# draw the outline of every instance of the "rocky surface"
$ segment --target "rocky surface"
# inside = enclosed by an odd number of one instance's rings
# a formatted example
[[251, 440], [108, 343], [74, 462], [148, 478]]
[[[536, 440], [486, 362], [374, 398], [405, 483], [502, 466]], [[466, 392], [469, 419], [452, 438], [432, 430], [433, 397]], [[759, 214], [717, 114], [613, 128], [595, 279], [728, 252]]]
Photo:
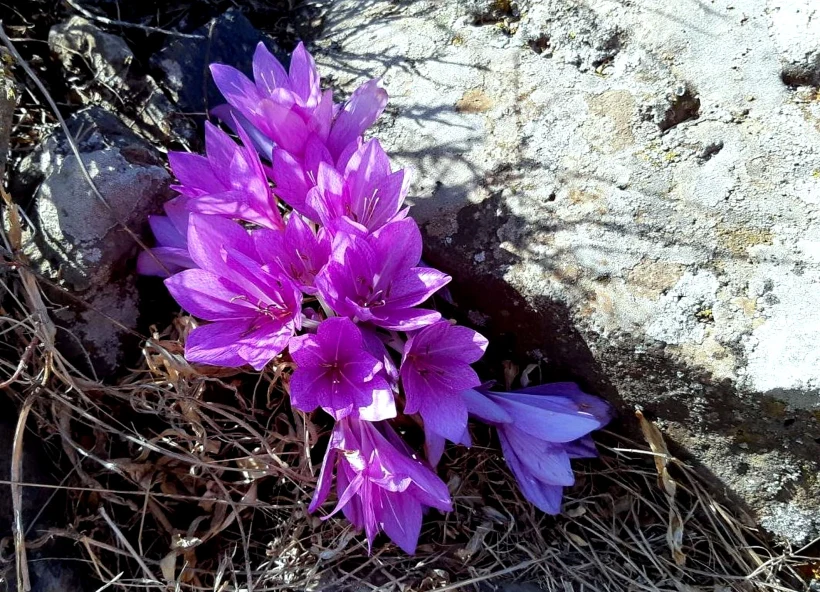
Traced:
[[51, 28], [48, 38], [49, 48], [68, 76], [67, 82], [72, 88], [72, 100], [83, 105], [99, 105], [124, 118], [130, 127], [138, 126], [144, 134], [155, 140], [165, 140], [192, 135], [194, 128], [186, 119], [178, 116], [178, 112], [162, 91], [154, 78], [141, 71], [132, 51], [123, 39], [103, 31], [87, 20], [78, 16], [73, 17]]
[[34, 226], [26, 236], [25, 253], [42, 274], [69, 289], [79, 301], [55, 294], [67, 306], [56, 313], [66, 330], [63, 338], [65, 350], [84, 363], [86, 352], [96, 373], [105, 375], [115, 370], [124, 350], [122, 340], [137, 323], [138, 303], [133, 266], [129, 265], [139, 246], [131, 233], [141, 234], [147, 223], [147, 214], [157, 212], [170, 196], [170, 177], [157, 153], [113, 115], [96, 106], [73, 115], [68, 122], [91, 178], [104, 198], [105, 203], [93, 194], [80, 166], [59, 129], [32, 155], [20, 165], [16, 195], [27, 195], [36, 186], [29, 214]]
[[162, 73], [160, 82], [181, 110], [188, 113], [204, 114], [208, 110], [225, 102], [211, 78], [208, 67], [209, 63], [220, 63], [230, 65], [251, 76], [251, 58], [257, 45], [261, 40], [284, 64], [289, 61], [273, 39], [257, 31], [239, 10], [229, 10], [193, 32], [202, 38], [170, 38], [161, 51], [151, 58], [152, 66]]
[[400, 163], [416, 169], [414, 214], [426, 233], [430, 260], [455, 274], [462, 301], [491, 316], [489, 334], [508, 336], [517, 349], [545, 362], [554, 375], [574, 376], [620, 405], [627, 419], [636, 404], [657, 419], [680, 452], [700, 464], [726, 492], [776, 536], [799, 545], [820, 534], [820, 349], [820, 93], [820, 16], [814, 0], [684, 0], [674, 6], [597, 0], [414, 2], [334, 0], [318, 48], [320, 64], [340, 88], [350, 89], [367, 77], [382, 76], [392, 102], [376, 133]]

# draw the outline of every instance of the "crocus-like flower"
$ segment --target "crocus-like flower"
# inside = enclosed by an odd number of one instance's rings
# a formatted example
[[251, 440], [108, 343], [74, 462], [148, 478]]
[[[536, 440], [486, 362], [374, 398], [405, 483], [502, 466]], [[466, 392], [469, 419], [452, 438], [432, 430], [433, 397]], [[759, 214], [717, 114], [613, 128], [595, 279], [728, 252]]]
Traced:
[[334, 513], [341, 510], [354, 525], [364, 530], [369, 546], [381, 529], [405, 552], [412, 554], [415, 550], [421, 527], [422, 513], [426, 506], [445, 511], [453, 510], [447, 486], [430, 468], [417, 459], [390, 426], [383, 422], [376, 424], [361, 420], [353, 414], [336, 424], [322, 466], [316, 491], [308, 509], [313, 512], [327, 499], [332, 485], [334, 467], [336, 471], [336, 487], [338, 502]]
[[383, 364], [365, 350], [361, 333], [354, 323], [346, 318], [334, 317], [320, 323], [315, 335], [305, 335], [291, 339], [289, 351], [297, 365], [290, 382], [291, 403], [296, 408], [309, 413], [319, 406], [339, 421], [360, 408], [369, 408], [368, 418], [372, 421], [395, 417], [396, 411], [389, 385], [380, 374]]
[[[322, 92], [318, 73], [313, 59], [300, 42], [292, 55], [288, 73], [260, 41], [253, 58], [253, 82], [238, 70], [227, 65], [212, 64], [210, 68], [214, 81], [232, 109], [240, 114], [239, 124], [247, 123], [272, 142], [263, 153], [270, 158], [273, 146], [278, 146], [294, 154], [301, 154], [310, 135], [315, 134], [324, 141], [328, 138], [333, 112], [332, 91]], [[260, 136], [254, 136], [258, 144]]]
[[372, 139], [366, 143], [351, 156], [343, 173], [338, 172], [333, 166], [324, 162], [319, 162], [316, 186], [308, 192], [307, 203], [317, 214], [322, 224], [329, 227], [335, 219], [345, 217], [371, 231], [376, 230], [399, 216], [399, 211], [407, 193], [405, 170], [391, 172], [390, 162], [377, 139]]
[[[322, 93], [319, 76], [313, 59], [300, 42], [292, 54], [289, 72], [285, 70], [276, 58], [260, 42], [253, 57], [253, 82], [236, 69], [220, 64], [210, 65], [215, 82], [230, 106], [232, 112], [240, 114], [239, 125], [255, 128], [260, 134], [252, 133], [255, 143], [263, 148], [263, 154], [270, 158], [274, 145], [296, 156], [301, 156], [310, 137], [315, 136], [326, 144], [334, 161], [376, 120], [386, 106], [387, 94], [377, 80], [368, 81], [355, 91], [348, 102], [340, 106], [334, 106], [330, 90]], [[271, 142], [265, 143], [263, 137]]]
[[164, 281], [174, 298], [188, 313], [212, 323], [195, 328], [188, 336], [185, 353], [188, 360], [205, 364], [237, 367], [248, 364], [259, 371], [286, 347], [295, 330], [300, 327], [301, 311], [301, 293], [288, 277], [259, 263], [253, 242], [247, 231], [239, 224], [223, 218], [191, 214], [188, 235], [189, 252], [198, 269], [185, 270]]
[[149, 224], [156, 240], [157, 246], [148, 252], [141, 252], [138, 257], [137, 264], [137, 270], [139, 274], [166, 277], [183, 270], [196, 267], [188, 252], [187, 238], [188, 222], [189, 213], [182, 199], [178, 198], [167, 202], [164, 206], [166, 216], [149, 216]]
[[284, 231], [258, 230], [253, 233], [254, 241], [261, 260], [267, 262], [273, 262], [307, 294], [315, 294], [314, 280], [316, 275], [329, 259], [331, 251], [331, 241], [326, 231], [320, 228], [317, 234], [299, 214], [294, 212], [288, 218]]
[[393, 330], [408, 331], [417, 329], [437, 321], [441, 315], [434, 311], [415, 308], [452, 279], [442, 272], [426, 267], [417, 267], [421, 254], [421, 235], [414, 221], [408, 218], [387, 224], [368, 237], [352, 232], [337, 232], [330, 261], [316, 277], [316, 286], [321, 297], [338, 314]]
[[480, 384], [480, 380], [470, 364], [479, 360], [487, 347], [488, 342], [484, 337], [469, 328], [452, 325], [446, 321], [440, 321], [412, 334], [405, 344], [400, 371], [401, 380], [406, 397], [405, 414], [419, 413], [424, 421], [425, 432], [435, 434], [456, 442], [463, 442], [468, 418], [467, 406], [460, 392]]
[[172, 187], [186, 197], [185, 204], [189, 211], [245, 220], [267, 228], [278, 229], [283, 227], [282, 218], [257, 152], [250, 146], [250, 141], [243, 130], [238, 130], [245, 146], [238, 145], [224, 132], [207, 121], [205, 125], [206, 156], [180, 152], [169, 152], [169, 160], [173, 171], [181, 184]]
[[575, 383], [554, 383], [520, 390], [512, 393], [499, 393], [488, 391], [468, 390], [462, 393], [470, 413], [496, 426], [504, 456], [525, 497], [537, 507], [549, 514], [560, 514], [564, 486], [574, 485], [575, 480], [569, 459], [596, 456], [594, 444], [587, 434], [607, 424], [611, 417], [611, 408], [605, 401], [582, 392]]

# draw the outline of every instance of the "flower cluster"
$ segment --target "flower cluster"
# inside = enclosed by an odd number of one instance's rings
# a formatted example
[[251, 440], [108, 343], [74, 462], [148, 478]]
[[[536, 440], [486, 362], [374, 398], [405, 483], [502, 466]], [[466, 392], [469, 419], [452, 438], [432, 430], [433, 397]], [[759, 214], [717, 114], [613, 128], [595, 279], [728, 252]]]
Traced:
[[[238, 142], [216, 125], [205, 124], [206, 154], [170, 153], [169, 159], [179, 195], [165, 206], [165, 215], [149, 219], [158, 245], [139, 257], [140, 273], [163, 276], [168, 290], [185, 311], [203, 321], [186, 337], [185, 358], [195, 363], [260, 370], [274, 360], [287, 355], [294, 366], [288, 385], [292, 407], [307, 413], [320, 408], [336, 421], [310, 510], [323, 506], [335, 481], [339, 510], [372, 541], [381, 530], [409, 554], [414, 551], [425, 509], [451, 510], [448, 488], [433, 470], [448, 440], [469, 445], [468, 414], [497, 426], [504, 453], [525, 495], [546, 512], [559, 512], [562, 487], [573, 484], [569, 458], [595, 454], [587, 434], [607, 421], [608, 407], [570, 385], [556, 385], [514, 395], [484, 390], [471, 364], [481, 359], [488, 341], [471, 329], [454, 325], [424, 304], [452, 278], [422, 263], [422, 237], [404, 205], [409, 177], [404, 170], [394, 171], [378, 139], [363, 140], [363, 134], [384, 110], [388, 96], [376, 79], [363, 84], [344, 104], [334, 103], [331, 91], [322, 91], [314, 60], [300, 43], [287, 71], [261, 43], [253, 57], [253, 81], [231, 67], [214, 64], [210, 70], [227, 103], [214, 112], [238, 137]], [[420, 417], [426, 436], [427, 462], [421, 460], [389, 425], [399, 411]]]

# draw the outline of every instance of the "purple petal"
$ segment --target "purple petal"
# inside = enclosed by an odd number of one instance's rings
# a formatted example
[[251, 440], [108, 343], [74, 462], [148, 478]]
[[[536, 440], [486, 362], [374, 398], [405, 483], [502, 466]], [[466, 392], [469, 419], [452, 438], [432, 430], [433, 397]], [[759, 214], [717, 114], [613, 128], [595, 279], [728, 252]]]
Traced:
[[171, 294], [184, 310], [193, 315], [204, 320], [217, 321], [228, 319], [249, 318], [255, 314], [254, 307], [244, 299], [237, 298], [241, 293], [225, 282], [218, 276], [210, 272], [199, 269], [190, 269], [181, 272], [165, 280], [165, 284]]
[[180, 234], [179, 230], [170, 217], [166, 216], [149, 216], [149, 224], [158, 246], [175, 248], [187, 250], [187, 240], [185, 236]]
[[518, 429], [513, 425], [499, 426], [499, 432], [503, 433], [510, 447], [514, 449], [516, 455], [527, 471], [541, 481], [551, 485], [570, 486], [574, 484], [575, 477], [571, 467], [570, 460], [562, 445], [554, 444], [535, 439]]
[[360, 418], [365, 421], [372, 422], [380, 421], [395, 418], [397, 415], [397, 411], [394, 397], [388, 385], [383, 379], [376, 377], [372, 382], [372, 401], [369, 405], [359, 408], [358, 413]]
[[344, 172], [352, 194], [359, 196], [367, 194], [378, 181], [390, 175], [391, 171], [390, 161], [377, 139], [374, 138], [363, 144], [361, 148], [352, 155], [348, 162]]
[[246, 116], [254, 113], [259, 102], [262, 98], [255, 84], [237, 69], [226, 65], [218, 64], [210, 64], [210, 70], [216, 85], [229, 104], [236, 108]]
[[[545, 405], [549, 405], [550, 397], [560, 396], [571, 399], [577, 405], [579, 410], [594, 416], [604, 425], [612, 419], [613, 409], [607, 402], [600, 398], [583, 392], [576, 383], [564, 382], [541, 385], [522, 389], [515, 392], [516, 400], [525, 401], [538, 405], [543, 403], [532, 403], [538, 397]], [[522, 395], [533, 395], [525, 399]]]
[[373, 239], [370, 243], [377, 256], [382, 262], [382, 273], [391, 276], [395, 276], [402, 272], [418, 265], [422, 251], [422, 236], [416, 223], [411, 217], [403, 220], [391, 223], [374, 232]]
[[414, 554], [422, 524], [422, 515], [420, 503], [412, 497], [402, 492], [395, 492], [383, 491], [377, 496], [378, 502], [376, 510], [376, 516], [383, 531], [394, 542], [406, 553]]
[[246, 254], [255, 254], [255, 248], [249, 233], [239, 224], [227, 219], [214, 216], [205, 216], [198, 214], [191, 214], [189, 222], [188, 237], [188, 249], [194, 262], [201, 268], [214, 272], [220, 275], [230, 275], [230, 269], [225, 263], [223, 254], [226, 248], [230, 248]]
[[403, 309], [393, 310], [385, 306], [383, 310], [378, 310], [378, 316], [371, 319], [373, 323], [388, 330], [403, 331], [413, 331], [418, 330], [438, 322], [442, 318], [439, 312], [423, 309]]
[[264, 43], [260, 41], [257, 46], [253, 58], [253, 70], [254, 80], [259, 90], [270, 94], [275, 89], [281, 87], [290, 88], [290, 81], [287, 72], [281, 64], [266, 47]]
[[467, 407], [469, 414], [479, 418], [486, 423], [497, 424], [511, 423], [513, 419], [503, 408], [495, 403], [489, 398], [480, 392], [474, 389], [467, 389], [461, 393]]
[[515, 478], [524, 497], [534, 505], [546, 513], [554, 515], [560, 514], [564, 487], [545, 484], [534, 477], [523, 465], [503, 435], [499, 431], [499, 438], [505, 459]]
[[589, 415], [580, 415], [564, 409], [552, 410], [543, 408], [509, 399], [500, 394], [488, 393], [489, 397], [512, 417], [514, 425], [519, 429], [533, 437], [549, 442], [559, 443], [572, 441], [587, 435], [592, 431], [599, 428], [601, 424], [597, 419]]
[[294, 111], [292, 106], [285, 105], [269, 100], [264, 100], [260, 105], [261, 114], [264, 119], [266, 126], [264, 130], [279, 147], [295, 155], [299, 155], [303, 153], [310, 131], [301, 117]]
[[[403, 363], [400, 372], [406, 395], [406, 404], [405, 413], [424, 413], [425, 406], [435, 407], [440, 401], [453, 399], [458, 402], [449, 404], [458, 410], [461, 418], [461, 409], [465, 419], [459, 431], [453, 435], [457, 439], [466, 424], [466, 404], [460, 394], [463, 391], [481, 384], [474, 370], [468, 364], [456, 363], [435, 371], [419, 370], [412, 361]], [[448, 435], [443, 432], [439, 431], [443, 435]]]
[[168, 277], [183, 270], [195, 267], [195, 265], [188, 253], [187, 249], [180, 249], [168, 247], [158, 247], [145, 252], [140, 252], [137, 261], [136, 269], [139, 274], [163, 277]]
[[319, 77], [313, 57], [306, 50], [303, 43], [301, 41], [292, 54], [291, 59], [289, 73], [290, 83], [293, 91], [303, 99], [306, 104], [315, 106], [318, 101], [320, 92], [319, 82]]
[[575, 441], [564, 444], [562, 444], [570, 458], [594, 458], [598, 456], [598, 452], [594, 441], [591, 436], [586, 436]]
[[308, 512], [312, 513], [325, 502], [329, 494], [333, 480], [333, 474], [336, 463], [337, 450], [334, 447], [328, 446], [321, 467], [316, 488], [308, 509]]
[[328, 141], [328, 148], [336, 159], [348, 145], [357, 140], [369, 126], [373, 124], [385, 108], [388, 100], [387, 92], [381, 87], [379, 79], [374, 79], [365, 83], [356, 90], [338, 114], [333, 124]]
[[437, 433], [430, 430], [425, 431], [425, 448], [428, 461], [433, 467], [437, 466], [444, 452], [446, 443], [446, 439]]
[[486, 349], [488, 342], [484, 337], [469, 328], [453, 325], [445, 321], [441, 321], [422, 330], [410, 337], [405, 352], [412, 350], [414, 344], [420, 349], [424, 350], [426, 358], [432, 360], [450, 360], [467, 364], [478, 361]]
[[450, 282], [452, 278], [448, 275], [434, 269], [422, 267], [415, 267], [407, 271], [391, 282], [391, 288], [389, 304], [391, 308], [409, 308], [420, 304], [428, 299], [436, 292]]
[[320, 391], [324, 391], [326, 388], [325, 384], [326, 380], [324, 375], [320, 373], [310, 371], [304, 368], [297, 367], [292, 376], [289, 384], [290, 390], [290, 398], [292, 407], [307, 413], [314, 411], [319, 405], [321, 396]]
[[226, 186], [217, 175], [210, 162], [206, 157], [196, 154], [181, 152], [168, 152], [168, 159], [173, 173], [182, 185], [176, 189], [186, 195], [194, 196], [206, 192], [212, 193], [224, 190]]
[[275, 185], [274, 191], [278, 197], [295, 209], [302, 211], [307, 193], [312, 185], [309, 181], [299, 160], [283, 149], [278, 148], [273, 151], [273, 178]]
[[419, 409], [419, 413], [424, 421], [425, 431], [432, 431], [454, 442], [460, 442], [467, 426], [468, 417], [466, 405], [461, 397], [457, 394], [438, 391], [438, 396], [424, 398]]

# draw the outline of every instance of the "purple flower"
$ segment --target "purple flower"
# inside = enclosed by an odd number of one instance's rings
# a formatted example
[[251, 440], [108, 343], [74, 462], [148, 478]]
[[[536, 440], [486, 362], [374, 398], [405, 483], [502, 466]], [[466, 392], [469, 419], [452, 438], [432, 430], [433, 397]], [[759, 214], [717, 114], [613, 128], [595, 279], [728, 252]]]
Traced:
[[169, 152], [169, 159], [173, 172], [181, 183], [173, 188], [186, 197], [186, 207], [191, 211], [200, 213], [245, 220], [267, 228], [278, 229], [283, 227], [282, 218], [256, 151], [250, 147], [250, 141], [240, 128], [239, 133], [246, 145], [240, 147], [227, 134], [206, 121], [205, 128], [207, 156], [181, 152]]
[[[232, 67], [220, 64], [212, 64], [210, 69], [216, 85], [234, 111], [241, 115], [239, 122], [253, 127], [273, 143], [266, 146], [264, 153], [269, 156], [273, 145], [300, 156], [310, 135], [315, 134], [324, 142], [328, 137], [333, 115], [332, 91], [322, 92], [314, 60], [301, 42], [292, 54], [289, 72], [285, 70], [276, 58], [260, 43], [257, 47], [253, 60], [254, 82], [250, 81], [244, 74]], [[260, 136], [254, 136], [258, 144]]]
[[165, 277], [186, 269], [196, 267], [188, 252], [187, 235], [189, 214], [182, 199], [177, 198], [168, 202], [164, 206], [166, 216], [149, 216], [149, 224], [156, 240], [157, 246], [148, 252], [141, 252], [138, 257], [137, 264], [137, 272], [144, 275], [151, 275]]
[[308, 294], [316, 294], [314, 285], [315, 277], [319, 271], [328, 262], [331, 251], [331, 242], [325, 230], [321, 228], [316, 234], [310, 224], [306, 223], [298, 213], [294, 212], [288, 218], [284, 231], [273, 231], [265, 229], [256, 230], [252, 235], [261, 260], [275, 263], [283, 273], [299, 286], [302, 291]]
[[316, 186], [308, 192], [307, 203], [317, 214], [322, 224], [328, 227], [336, 219], [345, 217], [371, 231], [377, 230], [397, 217], [408, 190], [404, 170], [391, 172], [390, 162], [377, 139], [372, 139], [359, 148], [350, 158], [343, 173], [338, 172], [333, 166], [324, 162], [319, 162]]
[[419, 413], [424, 421], [425, 431], [456, 442], [463, 442], [468, 418], [467, 407], [460, 392], [479, 385], [480, 381], [470, 364], [479, 360], [487, 347], [488, 342], [484, 337], [469, 328], [452, 325], [446, 321], [440, 321], [412, 334], [405, 344], [400, 371], [401, 380], [406, 397], [405, 414]]
[[[322, 92], [314, 60], [300, 42], [292, 55], [288, 73], [261, 42], [257, 47], [253, 60], [253, 82], [236, 69], [220, 64], [211, 64], [211, 72], [217, 85], [230, 106], [230, 112], [238, 115], [239, 124], [249, 129], [253, 128], [254, 143], [262, 148], [262, 153], [270, 157], [274, 145], [296, 156], [301, 156], [310, 137], [315, 136], [327, 145], [333, 159], [337, 160], [349, 144], [357, 139], [380, 115], [387, 103], [387, 94], [377, 80], [368, 81], [358, 88], [344, 105], [338, 106], [333, 104], [331, 91]], [[219, 110], [219, 115], [225, 118], [225, 110]]]
[[396, 411], [389, 385], [380, 374], [383, 364], [365, 350], [361, 333], [354, 323], [347, 318], [336, 317], [320, 322], [316, 335], [304, 335], [290, 340], [290, 353], [297, 366], [290, 381], [290, 393], [292, 406], [308, 413], [320, 406], [337, 421], [361, 408], [369, 408], [368, 419], [374, 421], [395, 417]]
[[335, 467], [338, 502], [333, 514], [341, 510], [356, 527], [364, 530], [369, 548], [380, 530], [385, 532], [399, 547], [409, 554], [414, 553], [421, 528], [424, 507], [431, 507], [444, 511], [452, 511], [452, 505], [447, 487], [431, 469], [418, 460], [387, 423], [372, 424], [352, 415], [336, 424], [322, 466], [316, 491], [308, 510], [315, 511], [329, 496]]
[[330, 261], [316, 277], [316, 286], [321, 297], [338, 314], [392, 330], [411, 331], [430, 324], [440, 319], [440, 314], [434, 311], [414, 308], [426, 300], [437, 290], [452, 279], [442, 272], [424, 267], [417, 267], [421, 254], [421, 235], [414, 221], [408, 218], [388, 224], [369, 236], [345, 232], [337, 232]]
[[187, 338], [185, 355], [188, 360], [205, 364], [238, 367], [248, 363], [258, 371], [285, 348], [301, 321], [301, 293], [292, 281], [278, 271], [259, 263], [252, 239], [242, 226], [227, 219], [191, 214], [188, 235], [188, 244], [191, 257], [199, 269], [185, 270], [164, 281], [172, 295], [188, 313], [212, 323], [195, 328]]
[[601, 399], [582, 392], [575, 383], [555, 383], [520, 390], [512, 393], [481, 392], [467, 389], [463, 394], [469, 412], [486, 422], [496, 426], [504, 456], [525, 497], [537, 507], [549, 514], [560, 514], [564, 486], [574, 485], [575, 480], [569, 459], [596, 456], [595, 446], [589, 436], [590, 432], [603, 426], [611, 419], [611, 407]]

